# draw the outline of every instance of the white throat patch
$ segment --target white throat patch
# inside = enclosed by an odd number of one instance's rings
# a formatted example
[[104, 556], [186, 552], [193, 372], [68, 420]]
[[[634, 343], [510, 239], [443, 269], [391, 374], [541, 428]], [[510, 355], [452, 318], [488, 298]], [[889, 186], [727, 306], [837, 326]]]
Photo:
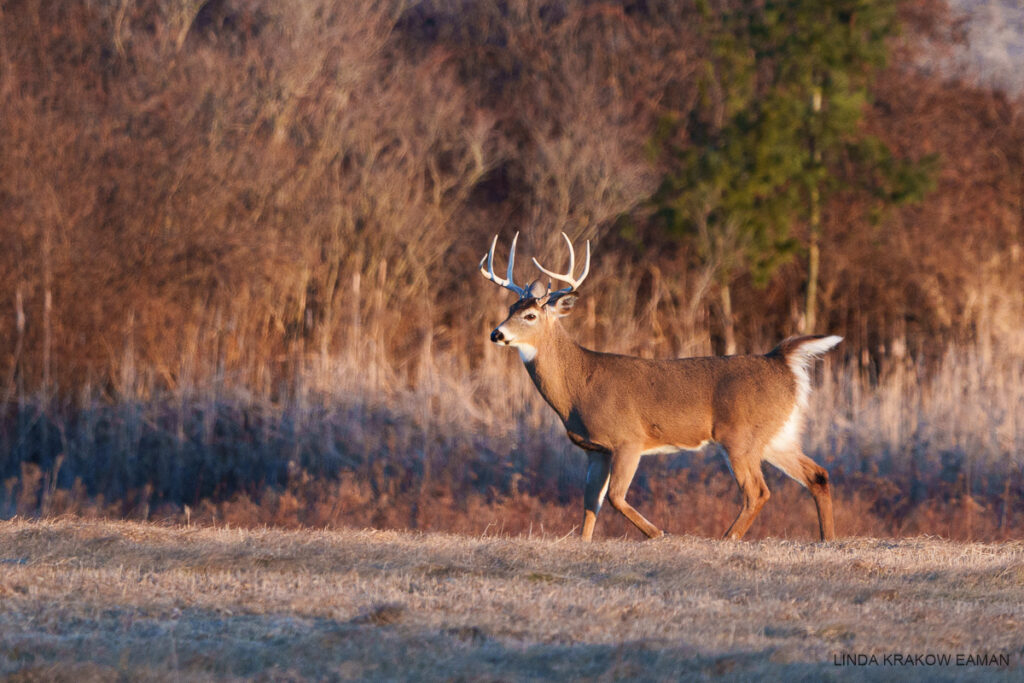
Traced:
[[528, 363], [533, 361], [537, 354], [537, 348], [529, 344], [521, 343], [512, 343], [518, 350], [521, 358], [524, 363]]

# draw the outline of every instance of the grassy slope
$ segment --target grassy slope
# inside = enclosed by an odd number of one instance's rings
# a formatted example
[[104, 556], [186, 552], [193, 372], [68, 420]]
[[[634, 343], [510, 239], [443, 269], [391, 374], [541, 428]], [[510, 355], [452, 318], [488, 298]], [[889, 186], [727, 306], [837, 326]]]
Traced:
[[753, 674], [801, 678], [904, 675], [991, 676], [993, 668], [911, 669], [836, 667], [833, 653], [1009, 653], [1017, 676], [1024, 658], [1024, 544], [959, 544], [925, 538], [905, 541], [846, 540], [827, 546], [774, 540], [734, 543], [675, 536], [658, 541], [604, 540], [585, 547], [575, 539], [495, 538], [365, 531], [185, 529], [133, 523], [68, 520], [29, 522], [17, 520], [0, 524], [0, 677], [18, 675], [28, 679], [108, 679], [118, 670], [133, 679], [277, 678], [500, 678], [553, 677], [670, 679], [686, 675], [725, 674], [742, 680]]

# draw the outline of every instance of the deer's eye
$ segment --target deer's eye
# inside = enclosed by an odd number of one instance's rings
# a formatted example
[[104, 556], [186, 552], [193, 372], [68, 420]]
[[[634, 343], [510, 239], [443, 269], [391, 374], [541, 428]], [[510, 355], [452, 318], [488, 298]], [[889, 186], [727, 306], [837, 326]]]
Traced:
[[537, 319], [537, 314], [531, 312], [524, 315], [524, 319], [528, 321], [532, 321]]

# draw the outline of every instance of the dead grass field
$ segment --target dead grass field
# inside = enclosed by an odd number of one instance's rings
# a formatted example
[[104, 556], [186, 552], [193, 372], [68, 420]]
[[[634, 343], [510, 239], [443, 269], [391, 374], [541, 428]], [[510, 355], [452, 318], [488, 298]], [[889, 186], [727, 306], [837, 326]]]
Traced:
[[[11, 521], [0, 524], [0, 677], [12, 680], [109, 680], [564, 679], [670, 679], [699, 677], [821, 679], [914, 677], [955, 679], [1021, 676], [1024, 653], [1024, 544], [957, 543], [925, 538], [897, 541], [853, 538], [826, 545], [774, 540], [737, 544], [683, 536], [651, 542], [616, 539], [584, 545], [574, 538], [506, 538], [368, 531], [262, 530], [187, 528], [66, 518], [52, 521]], [[1008, 655], [1009, 666], [836, 665], [836, 656], [893, 654]]]

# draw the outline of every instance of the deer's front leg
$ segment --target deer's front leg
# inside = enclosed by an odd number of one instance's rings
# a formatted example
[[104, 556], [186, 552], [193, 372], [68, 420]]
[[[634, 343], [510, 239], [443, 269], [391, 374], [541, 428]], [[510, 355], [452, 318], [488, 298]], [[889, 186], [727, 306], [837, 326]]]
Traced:
[[641, 456], [639, 448], [622, 448], [614, 451], [610, 461], [610, 470], [608, 496], [609, 503], [626, 517], [649, 538], [655, 538], [663, 536], [662, 532], [626, 501], [625, 496], [637, 470]]
[[584, 516], [582, 528], [582, 540], [587, 541], [591, 540], [597, 517], [608, 489], [609, 481], [609, 458], [607, 454], [600, 452], [588, 452], [588, 463], [587, 476], [584, 495]]

